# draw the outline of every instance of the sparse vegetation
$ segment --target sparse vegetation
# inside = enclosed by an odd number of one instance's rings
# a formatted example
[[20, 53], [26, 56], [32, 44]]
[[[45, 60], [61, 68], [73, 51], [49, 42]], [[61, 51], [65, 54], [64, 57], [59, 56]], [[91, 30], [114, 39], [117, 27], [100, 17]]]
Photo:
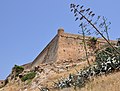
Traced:
[[23, 82], [27, 80], [32, 79], [36, 76], [36, 73], [35, 72], [31, 72], [27, 74], [22, 77], [21, 79]]

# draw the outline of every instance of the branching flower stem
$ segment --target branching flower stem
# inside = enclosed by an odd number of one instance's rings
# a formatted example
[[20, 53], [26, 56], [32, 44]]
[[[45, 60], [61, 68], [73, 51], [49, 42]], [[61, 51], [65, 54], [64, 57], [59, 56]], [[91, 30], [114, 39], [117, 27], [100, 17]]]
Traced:
[[[104, 39], [116, 52], [117, 53], [120, 55], [120, 52], [117, 50], [116, 49], [105, 37], [97, 28], [93, 23], [89, 20], [80, 12], [76, 9], [77, 12], [90, 24], [102, 37], [103, 39], [104, 37]], [[74, 9], [75, 9], [75, 8], [74, 7]]]

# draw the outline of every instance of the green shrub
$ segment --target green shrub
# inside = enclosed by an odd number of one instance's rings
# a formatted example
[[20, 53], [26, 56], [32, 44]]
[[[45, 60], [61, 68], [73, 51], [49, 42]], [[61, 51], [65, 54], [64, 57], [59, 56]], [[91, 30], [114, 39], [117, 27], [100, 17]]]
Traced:
[[96, 48], [97, 38], [93, 37], [89, 39], [89, 44], [88, 44], [94, 51]]
[[94, 37], [90, 38], [90, 40], [91, 42], [96, 44], [97, 40], [97, 38]]
[[31, 72], [27, 74], [22, 77], [21, 80], [24, 81], [31, 79], [33, 79], [36, 75], [36, 73], [35, 72]]
[[17, 76], [21, 73], [23, 72], [24, 68], [25, 67], [16, 65], [13, 67], [13, 71], [17, 72], [16, 73], [15, 75]]

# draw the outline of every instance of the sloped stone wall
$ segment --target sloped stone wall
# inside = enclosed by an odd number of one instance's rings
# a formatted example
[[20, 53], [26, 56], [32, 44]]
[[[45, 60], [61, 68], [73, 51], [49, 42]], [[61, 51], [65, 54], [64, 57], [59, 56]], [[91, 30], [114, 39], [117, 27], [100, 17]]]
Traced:
[[[64, 33], [64, 30], [63, 29], [59, 29], [57, 34], [45, 48], [36, 58], [32, 63], [32, 67], [36, 66], [42, 63], [47, 63], [51, 62], [60, 61], [60, 62], [66, 60], [79, 60], [84, 57], [85, 57], [85, 52], [83, 44], [83, 37], [80, 35], [74, 34]], [[97, 44], [97, 48], [99, 48], [107, 43], [106, 42], [105, 40], [101, 38], [102, 39], [98, 39]], [[87, 45], [87, 49], [88, 53], [92, 51], [93, 51], [90, 47], [89, 49], [89, 45]], [[85, 38], [87, 42], [89, 41], [90, 37], [86, 36]], [[111, 41], [109, 42], [116, 43], [116, 41], [115, 41]]]
[[58, 36], [56, 35], [52, 40], [45, 48], [36, 58], [32, 63], [32, 67], [35, 66], [36, 66], [42, 63], [48, 63], [56, 60], [57, 58], [58, 42]]

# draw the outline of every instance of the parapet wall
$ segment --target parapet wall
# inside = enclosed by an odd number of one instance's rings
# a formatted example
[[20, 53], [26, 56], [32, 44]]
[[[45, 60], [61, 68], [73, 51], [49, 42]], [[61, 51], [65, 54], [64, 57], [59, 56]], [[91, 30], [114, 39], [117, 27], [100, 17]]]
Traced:
[[[83, 40], [83, 36], [78, 34], [74, 34], [66, 33], [62, 33], [61, 37], [71, 38], [76, 39]], [[98, 38], [98, 40], [97, 41], [101, 43], [106, 43], [106, 41], [102, 38]], [[93, 37], [89, 36], [85, 36], [85, 39], [88, 40]], [[109, 41], [112, 43], [116, 43], [116, 41], [112, 40]]]
[[[32, 67], [36, 66], [42, 63], [46, 63], [58, 61], [69, 60], [78, 60], [82, 58], [83, 57], [85, 57], [85, 53], [83, 44], [82, 40], [83, 42], [83, 36], [75, 34], [64, 33], [64, 30], [63, 29], [59, 29], [57, 34], [51, 41], [44, 49], [35, 59], [32, 63]], [[101, 38], [102, 39], [98, 39], [97, 44], [98, 42], [98, 46], [101, 46], [105, 44], [106, 42], [105, 40]], [[90, 38], [90, 37], [86, 36], [85, 38], [88, 42]], [[91, 51], [93, 51], [89, 48], [87, 48], [88, 52]], [[115, 41], [111, 41], [109, 42], [116, 43], [116, 41]]]

